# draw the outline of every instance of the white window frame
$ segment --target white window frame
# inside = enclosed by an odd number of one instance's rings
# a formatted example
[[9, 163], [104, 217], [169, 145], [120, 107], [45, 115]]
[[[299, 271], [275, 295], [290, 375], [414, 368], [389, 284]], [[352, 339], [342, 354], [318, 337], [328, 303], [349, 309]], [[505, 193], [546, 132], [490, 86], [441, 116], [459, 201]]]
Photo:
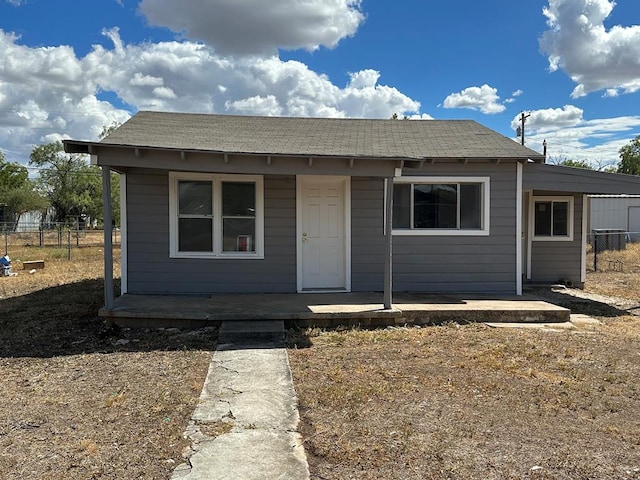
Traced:
[[[568, 242], [574, 240], [574, 196], [533, 196], [530, 207], [530, 224], [529, 226], [532, 237], [532, 241], [553, 242], [563, 241]], [[568, 216], [567, 235], [553, 235], [553, 232], [548, 236], [535, 235], [535, 215], [536, 211], [535, 207], [537, 202], [560, 202], [568, 204]]]
[[478, 229], [402, 229], [396, 228], [392, 230], [392, 235], [407, 236], [490, 236], [490, 177], [473, 177], [461, 176], [449, 177], [427, 176], [405, 176], [393, 178], [394, 184], [480, 184], [482, 188], [481, 223], [482, 227]]
[[[259, 175], [204, 174], [206, 173], [169, 172], [169, 220], [170, 242], [170, 258], [245, 259], [264, 259], [264, 195], [263, 176]], [[208, 181], [212, 183], [213, 204], [213, 250], [209, 252], [182, 252], [178, 250], [178, 203], [179, 199], [178, 190], [178, 181]], [[256, 204], [255, 223], [255, 252], [223, 252], [222, 209], [222, 182], [250, 182], [255, 183]]]

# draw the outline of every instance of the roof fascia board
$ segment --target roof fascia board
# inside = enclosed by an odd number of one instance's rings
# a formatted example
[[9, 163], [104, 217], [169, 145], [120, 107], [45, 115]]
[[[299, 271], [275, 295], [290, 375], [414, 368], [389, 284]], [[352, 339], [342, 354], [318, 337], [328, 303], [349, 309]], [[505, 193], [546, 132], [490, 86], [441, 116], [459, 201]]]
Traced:
[[141, 155], [143, 151], [174, 152], [183, 160], [190, 154], [200, 154], [221, 155], [227, 158], [231, 156], [254, 156], [267, 159], [286, 158], [298, 158], [303, 157], [307, 159], [311, 158], [318, 159], [332, 159], [345, 158], [349, 160], [379, 161], [379, 160], [408, 162], [413, 164], [418, 163], [421, 168], [425, 163], [430, 164], [446, 162], [455, 162], [465, 164], [475, 162], [490, 162], [499, 163], [504, 161], [517, 162], [537, 161], [528, 157], [498, 157], [494, 156], [480, 157], [403, 157], [391, 156], [385, 157], [355, 156], [351, 155], [347, 156], [296, 154], [289, 154], [274, 152], [262, 152], [264, 153], [204, 150], [177, 148], [156, 147], [137, 144], [127, 145], [99, 142], [63, 140], [64, 148], [67, 153], [89, 153], [98, 154], [109, 149], [126, 149], [137, 151]]
[[640, 176], [620, 174], [588, 170], [548, 164], [527, 164], [524, 170], [525, 187], [530, 190], [545, 191], [553, 191], [592, 194], [640, 194]]

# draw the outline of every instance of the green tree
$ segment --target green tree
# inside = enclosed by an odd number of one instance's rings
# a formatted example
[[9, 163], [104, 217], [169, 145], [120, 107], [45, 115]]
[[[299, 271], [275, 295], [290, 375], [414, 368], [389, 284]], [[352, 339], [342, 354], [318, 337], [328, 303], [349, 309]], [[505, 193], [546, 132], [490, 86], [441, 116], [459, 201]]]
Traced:
[[[80, 218], [90, 218], [102, 222], [102, 188], [101, 171], [99, 167], [88, 164], [86, 155], [65, 153], [61, 141], [37, 146], [32, 151], [30, 158], [30, 164], [41, 168], [40, 175], [38, 182], [40, 187], [46, 194], [54, 211], [54, 220], [71, 226]], [[119, 186], [116, 179], [114, 191]], [[120, 208], [114, 208], [114, 213], [118, 212]], [[117, 202], [120, 195], [114, 195]]]
[[17, 163], [6, 162], [4, 154], [0, 150], [0, 205], [2, 206], [3, 214], [1, 221], [11, 224], [9, 228], [15, 228], [19, 221], [21, 215], [30, 211], [42, 211], [46, 210], [48, 203], [45, 197], [40, 194], [36, 187], [35, 183], [28, 178], [28, 169]]
[[622, 147], [619, 151], [621, 161], [618, 166], [617, 172], [620, 173], [636, 175], [640, 175], [640, 135], [638, 135], [626, 145]]
[[584, 160], [577, 160], [565, 159], [559, 163], [559, 165], [577, 168], [580, 168], [590, 170], [594, 170], [594, 168], [591, 164]]
[[[120, 225], [120, 178], [119, 174], [112, 172], [111, 175], [111, 194], [112, 216], [113, 221], [115, 225]], [[110, 126], [104, 126], [99, 136], [100, 140], [104, 139], [116, 130], [121, 124], [117, 122], [113, 122]]]

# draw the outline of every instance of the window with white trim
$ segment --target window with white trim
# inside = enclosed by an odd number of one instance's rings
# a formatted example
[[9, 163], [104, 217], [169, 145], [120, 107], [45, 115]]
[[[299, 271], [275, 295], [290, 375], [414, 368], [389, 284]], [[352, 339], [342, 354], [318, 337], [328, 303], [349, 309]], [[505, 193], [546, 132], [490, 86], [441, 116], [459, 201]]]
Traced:
[[263, 258], [264, 231], [263, 226], [263, 176], [233, 175], [219, 175], [171, 172], [169, 176], [170, 182], [170, 257], [199, 258], [219, 257], [226, 258]]
[[533, 240], [540, 241], [573, 241], [573, 197], [534, 197], [532, 202], [533, 214]]
[[489, 235], [489, 177], [400, 177], [394, 179], [393, 198], [393, 233], [397, 235]]

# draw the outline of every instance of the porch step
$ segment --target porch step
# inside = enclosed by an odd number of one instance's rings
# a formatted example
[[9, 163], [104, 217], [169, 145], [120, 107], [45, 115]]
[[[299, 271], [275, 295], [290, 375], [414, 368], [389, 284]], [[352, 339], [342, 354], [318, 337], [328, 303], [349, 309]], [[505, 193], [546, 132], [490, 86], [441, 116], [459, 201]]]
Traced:
[[219, 331], [219, 343], [258, 342], [284, 342], [284, 320], [234, 320], [232, 321], [223, 321]]

